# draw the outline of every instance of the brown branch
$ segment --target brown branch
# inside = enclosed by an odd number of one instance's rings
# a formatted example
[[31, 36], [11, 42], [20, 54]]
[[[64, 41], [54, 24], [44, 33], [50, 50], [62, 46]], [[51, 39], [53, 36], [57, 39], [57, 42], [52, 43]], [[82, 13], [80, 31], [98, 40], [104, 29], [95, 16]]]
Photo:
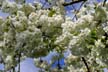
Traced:
[[66, 6], [78, 3], [88, 1], [86, 0], [79, 0], [75, 1], [69, 2], [63, 4], [63, 6]]
[[84, 57], [82, 57], [82, 61], [83, 61], [87, 69], [87, 72], [90, 72], [90, 70], [86, 61]]

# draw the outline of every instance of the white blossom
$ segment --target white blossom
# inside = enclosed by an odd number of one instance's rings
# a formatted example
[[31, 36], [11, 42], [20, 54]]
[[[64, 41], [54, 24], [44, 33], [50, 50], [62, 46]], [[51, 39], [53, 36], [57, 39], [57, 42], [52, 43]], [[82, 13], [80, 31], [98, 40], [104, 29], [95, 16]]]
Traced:
[[4, 0], [6, 1], [3, 1], [2, 10], [5, 12], [13, 13], [17, 11], [17, 6], [15, 2], [9, 2], [8, 0]]
[[95, 14], [95, 19], [97, 20], [101, 20], [102, 22], [106, 21], [107, 17], [107, 15], [105, 14], [107, 14], [104, 8], [105, 7], [97, 6]]
[[[93, 0], [86, 3], [84, 8], [83, 6], [80, 10], [81, 11], [75, 11], [76, 15], [78, 18], [78, 20], [72, 21], [71, 17], [65, 16], [66, 15], [64, 10], [65, 10], [63, 6], [64, 0], [53, 0], [47, 1], [51, 3], [51, 9], [43, 9], [42, 7], [42, 3], [34, 1], [34, 3], [33, 4], [29, 3], [23, 3], [24, 0], [16, 0], [19, 2], [10, 2], [7, 0], [2, 1], [0, 0], [0, 3], [2, 11], [5, 12], [10, 13], [8, 17], [4, 19], [0, 17], [0, 55], [2, 55], [4, 61], [6, 66], [5, 65], [6, 70], [8, 70], [12, 68], [12, 66], [14, 66], [18, 64], [14, 58], [16, 54], [15, 50], [20, 49], [21, 49], [21, 60], [23, 61], [25, 58], [30, 57], [34, 58], [34, 61], [35, 65], [46, 70], [48, 70], [53, 62], [52, 60], [50, 64], [49, 65], [46, 61], [40, 62], [39, 56], [44, 56], [49, 52], [55, 50], [55, 52], [59, 52], [63, 53], [64, 51], [69, 50], [71, 54], [70, 55], [66, 57], [65, 61], [66, 65], [61, 71], [66, 72], [86, 72], [86, 67], [82, 63], [80, 59], [82, 56], [86, 58], [84, 59], [89, 61], [86, 62], [89, 63], [91, 71], [93, 68], [93, 72], [96, 70], [94, 69], [101, 69], [98, 67], [102, 66], [104, 67], [108, 65], [107, 62], [108, 56], [107, 51], [108, 51], [106, 47], [107, 47], [108, 41], [105, 36], [105, 32], [108, 33], [108, 19], [107, 21], [108, 15], [108, 3], [105, 4], [105, 6], [102, 6], [103, 3], [97, 4], [91, 4], [91, 2], [96, 2], [94, 1]], [[55, 13], [51, 16], [49, 16], [49, 14], [53, 9]], [[93, 61], [97, 61], [95, 63], [99, 65], [95, 67]], [[53, 71], [59, 72], [57, 68], [56, 67]], [[64, 71], [66, 67], [67, 71]], [[88, 3], [90, 4], [86, 5]]]
[[55, 44], [62, 44], [60, 43], [65, 44], [72, 38], [73, 35], [68, 32], [65, 32], [65, 33], [58, 37], [57, 38], [55, 42]]
[[37, 9], [41, 9], [42, 5], [40, 2], [34, 1], [33, 3], [36, 7]]
[[107, 33], [108, 33], [108, 26], [106, 26], [102, 29]]
[[47, 25], [48, 21], [48, 16], [46, 15], [41, 15], [39, 19], [39, 23], [40, 21], [43, 25], [44, 24], [46, 23]]
[[56, 15], [55, 14], [54, 19], [55, 24], [54, 25], [58, 27], [59, 26], [60, 27], [63, 22], [63, 19], [61, 15]]
[[81, 36], [88, 36], [90, 33], [91, 32], [89, 28], [84, 28], [86, 29], [80, 31], [82, 32], [78, 35]]
[[12, 56], [10, 55], [8, 55], [5, 60], [6, 63], [9, 63], [7, 62], [11, 63], [12, 61]]
[[69, 46], [72, 46], [79, 42], [79, 37], [77, 36], [73, 36], [72, 40], [70, 40]]
[[80, 18], [90, 23], [92, 22], [94, 18], [93, 17], [92, 15], [88, 14], [83, 16]]
[[101, 42], [100, 38], [99, 40], [95, 41], [95, 46], [98, 48], [102, 47], [103, 48], [106, 46]]
[[64, 23], [62, 23], [61, 27], [63, 28], [63, 32], [67, 32], [65, 31], [72, 32], [74, 29], [75, 31], [76, 25], [77, 24], [75, 24], [71, 21], [67, 21]]
[[33, 12], [29, 15], [29, 19], [33, 21], [35, 21], [36, 20], [38, 16], [37, 17], [37, 13]]
[[18, 17], [25, 16], [25, 13], [22, 11], [17, 11], [17, 15]]

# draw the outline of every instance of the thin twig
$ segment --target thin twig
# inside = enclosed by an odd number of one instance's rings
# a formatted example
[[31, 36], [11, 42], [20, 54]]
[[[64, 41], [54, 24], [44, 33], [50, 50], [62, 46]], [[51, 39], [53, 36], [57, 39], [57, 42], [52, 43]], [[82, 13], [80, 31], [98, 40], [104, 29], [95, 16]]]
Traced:
[[88, 1], [86, 0], [76, 0], [78, 1], [67, 2], [69, 3], [64, 3], [63, 6], [66, 6], [78, 3]]
[[[84, 1], [80, 6], [78, 10], [79, 11], [84, 3], [86, 2]], [[76, 13], [72, 19], [73, 20], [76, 15]]]
[[20, 72], [20, 66], [21, 58], [20, 60], [21, 56], [21, 52], [19, 48], [18, 57], [18, 64], [19, 62], [18, 67], [18, 72]]
[[83, 61], [87, 69], [87, 72], [90, 72], [90, 70], [86, 61], [84, 57], [82, 57], [82, 61]]
[[[77, 11], [75, 7], [72, 5], [73, 9], [76, 11]], [[76, 14], [75, 12], [75, 16], [76, 20], [78, 19]]]

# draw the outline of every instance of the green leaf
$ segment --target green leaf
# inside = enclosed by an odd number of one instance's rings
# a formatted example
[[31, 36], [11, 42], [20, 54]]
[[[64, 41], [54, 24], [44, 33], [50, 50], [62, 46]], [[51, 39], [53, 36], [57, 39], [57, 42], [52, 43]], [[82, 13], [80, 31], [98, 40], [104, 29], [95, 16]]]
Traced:
[[51, 17], [57, 12], [55, 10], [51, 9], [48, 15], [50, 17]]
[[91, 33], [91, 38], [95, 40], [99, 39], [98, 38], [97, 35], [97, 31], [96, 30], [92, 30]]

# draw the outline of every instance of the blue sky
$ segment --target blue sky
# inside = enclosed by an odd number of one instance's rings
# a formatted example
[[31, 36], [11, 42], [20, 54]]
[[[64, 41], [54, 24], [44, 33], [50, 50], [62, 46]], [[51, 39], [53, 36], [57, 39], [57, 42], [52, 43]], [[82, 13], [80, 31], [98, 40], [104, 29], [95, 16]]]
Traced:
[[[29, 58], [28, 57], [25, 61], [21, 62], [21, 72], [38, 72], [38, 68], [35, 67], [33, 59]], [[49, 62], [50, 59], [51, 61], [52, 56], [56, 54], [55, 52], [51, 52], [49, 55], [43, 58], [41, 58]], [[0, 10], [0, 16], [3, 16], [1, 17], [5, 18], [10, 14], [4, 13], [3, 14]], [[61, 65], [64, 65], [64, 59], [61, 59], [60, 62]], [[27, 3], [31, 3], [35, 0], [27, 0]], [[68, 6], [67, 8], [66, 6], [66, 10], [69, 10], [67, 11], [71, 10], [72, 8]], [[54, 67], [56, 66], [58, 62], [57, 61], [51, 66]], [[68, 12], [67, 15], [67, 16], [71, 16], [72, 18], [73, 15], [69, 13], [71, 12]], [[1, 63], [0, 66], [0, 70], [3, 69], [3, 65]], [[78, 8], [80, 6], [77, 4], [73, 6], [77, 7], [75, 8]], [[69, 55], [67, 54], [69, 53], [65, 53], [65, 56]], [[99, 2], [103, 0], [98, 0]], [[107, 70], [104, 71], [108, 72]], [[43, 0], [41, 0], [41, 1], [42, 1]]]
[[39, 69], [35, 67], [33, 59], [29, 58], [28, 57], [25, 61], [21, 62], [21, 65], [20, 72], [38, 72]]

